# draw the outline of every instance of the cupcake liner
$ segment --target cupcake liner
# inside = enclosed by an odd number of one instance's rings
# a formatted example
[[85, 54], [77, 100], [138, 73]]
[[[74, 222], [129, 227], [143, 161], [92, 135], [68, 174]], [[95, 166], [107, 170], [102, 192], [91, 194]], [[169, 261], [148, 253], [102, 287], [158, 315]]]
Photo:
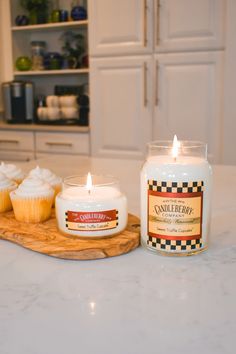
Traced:
[[28, 223], [37, 223], [45, 221], [49, 219], [51, 215], [51, 211], [53, 200], [53, 195], [41, 197], [37, 197], [31, 198], [33, 197], [26, 198], [20, 197], [11, 193], [11, 199], [14, 213], [16, 220], [21, 221]]
[[10, 197], [10, 192], [16, 189], [17, 185], [16, 184], [11, 187], [9, 187], [5, 189], [0, 190], [0, 213], [5, 212], [12, 210], [12, 203]]

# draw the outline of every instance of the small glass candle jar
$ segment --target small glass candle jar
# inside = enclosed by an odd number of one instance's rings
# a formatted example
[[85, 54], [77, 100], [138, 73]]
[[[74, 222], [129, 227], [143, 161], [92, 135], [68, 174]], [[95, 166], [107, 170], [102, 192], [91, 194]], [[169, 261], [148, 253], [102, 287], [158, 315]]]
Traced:
[[124, 194], [121, 193], [118, 182], [112, 176], [92, 176], [89, 174], [86, 181], [86, 176], [71, 176], [64, 179], [62, 192], [56, 196], [56, 216], [59, 230], [65, 234], [83, 237], [92, 237], [90, 238], [104, 237], [118, 234], [126, 228], [128, 216], [127, 207], [127, 200]]
[[166, 255], [187, 256], [203, 251], [207, 248], [210, 220], [211, 172], [211, 168], [207, 160], [207, 148], [205, 143], [185, 141], [179, 142], [175, 145], [170, 141], [156, 141], [148, 144], [148, 156], [141, 172], [141, 237], [142, 245], [149, 250]]

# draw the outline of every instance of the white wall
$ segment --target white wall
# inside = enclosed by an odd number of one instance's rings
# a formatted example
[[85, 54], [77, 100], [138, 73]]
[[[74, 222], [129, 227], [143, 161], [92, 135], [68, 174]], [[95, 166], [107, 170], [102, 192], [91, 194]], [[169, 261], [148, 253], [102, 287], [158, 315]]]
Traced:
[[[13, 66], [12, 59], [12, 54], [11, 56], [12, 48], [11, 32], [10, 25], [11, 27], [10, 15], [10, 1], [0, 0], [0, 48], [1, 62], [0, 77], [0, 81], [9, 81], [13, 79], [13, 75], [12, 70]], [[2, 55], [5, 53], [10, 53], [7, 55]]]
[[222, 162], [225, 164], [236, 164], [236, 22], [235, 18], [236, 14], [236, 0], [227, 0], [227, 10], [226, 33], [226, 39], [225, 62], [225, 66], [224, 101], [223, 124], [223, 141]]

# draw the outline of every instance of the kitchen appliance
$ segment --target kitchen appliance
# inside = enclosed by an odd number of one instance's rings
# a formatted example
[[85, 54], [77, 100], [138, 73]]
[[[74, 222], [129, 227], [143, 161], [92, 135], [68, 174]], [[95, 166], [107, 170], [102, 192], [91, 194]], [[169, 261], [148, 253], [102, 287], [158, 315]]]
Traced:
[[79, 111], [79, 125], [82, 126], [88, 126], [89, 124], [89, 97], [87, 94], [83, 94], [78, 97]]
[[34, 86], [32, 82], [18, 81], [14, 81], [10, 82], [6, 82], [2, 84], [3, 99], [4, 109], [4, 117], [7, 122], [16, 124], [25, 123], [32, 123], [34, 116]]

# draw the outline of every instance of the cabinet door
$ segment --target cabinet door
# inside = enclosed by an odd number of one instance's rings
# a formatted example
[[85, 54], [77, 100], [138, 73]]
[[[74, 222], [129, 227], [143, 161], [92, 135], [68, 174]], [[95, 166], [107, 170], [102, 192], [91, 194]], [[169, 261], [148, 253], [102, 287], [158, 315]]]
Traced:
[[56, 153], [69, 154], [82, 154], [89, 155], [89, 134], [84, 133], [71, 133], [41, 132], [36, 132], [36, 152]]
[[216, 49], [224, 47], [224, 31], [226, 0], [154, 0], [154, 14], [154, 37], [156, 52], [167, 51], [196, 50], [213, 48]]
[[90, 55], [94, 56], [101, 55], [125, 54], [138, 53], [150, 53], [152, 50], [152, 19], [152, 0], [99, 0], [89, 0], [89, 33]]
[[214, 162], [220, 162], [221, 140], [221, 122], [222, 100], [223, 94], [222, 90], [223, 84], [222, 76], [223, 52], [206, 52], [204, 53], [164, 54], [156, 55], [155, 68], [155, 98], [154, 121], [154, 139], [172, 139], [175, 133], [180, 139], [193, 140], [199, 140], [207, 142], [211, 159]]
[[146, 142], [150, 140], [151, 136], [151, 127], [152, 111], [150, 98], [151, 90], [151, 60], [149, 56], [143, 57], [127, 57], [104, 59], [97, 58], [91, 60], [91, 73], [90, 77], [91, 99], [91, 136], [92, 154], [99, 156], [110, 156], [125, 157], [142, 158], [144, 154]]
[[34, 151], [34, 133], [29, 131], [8, 130], [0, 130], [0, 151]]

